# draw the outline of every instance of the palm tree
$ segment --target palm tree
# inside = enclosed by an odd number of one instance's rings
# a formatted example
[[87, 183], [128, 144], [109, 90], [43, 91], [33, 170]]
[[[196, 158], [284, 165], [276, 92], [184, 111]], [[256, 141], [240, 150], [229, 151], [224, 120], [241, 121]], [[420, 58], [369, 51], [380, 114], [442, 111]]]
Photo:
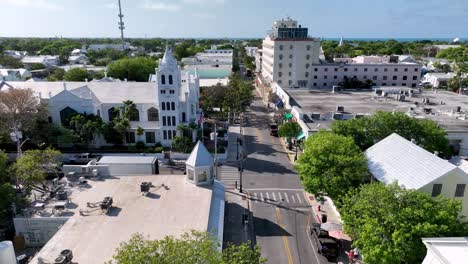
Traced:
[[121, 136], [124, 140], [125, 142], [125, 134], [130, 127], [130, 116], [136, 112], [137, 111], [136, 106], [134, 102], [130, 100], [125, 100], [127, 101], [123, 101], [123, 106], [117, 107], [116, 107], [115, 111], [116, 111], [120, 114], [113, 120], [114, 128]]

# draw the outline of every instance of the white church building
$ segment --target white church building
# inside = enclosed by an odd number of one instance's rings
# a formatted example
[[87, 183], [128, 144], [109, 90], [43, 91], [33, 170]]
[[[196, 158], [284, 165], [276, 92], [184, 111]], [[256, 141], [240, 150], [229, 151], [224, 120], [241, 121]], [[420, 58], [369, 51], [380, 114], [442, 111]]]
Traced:
[[[171, 50], [167, 49], [153, 78], [156, 82], [127, 82], [113, 81], [81, 82], [10, 82], [0, 81], [0, 90], [12, 88], [32, 89], [41, 100], [48, 105], [49, 121], [61, 126], [73, 113], [92, 114], [101, 117], [104, 122], [111, 122], [118, 113], [115, 109], [123, 105], [123, 101], [131, 100], [136, 106], [138, 112], [130, 117], [131, 128], [127, 131], [125, 143], [131, 144], [141, 141], [148, 145], [159, 142], [164, 146], [170, 146], [177, 133], [177, 125], [182, 124], [188, 124], [197, 121], [199, 110], [199, 81], [197, 73], [182, 72], [172, 54]], [[143, 135], [137, 135], [136, 130], [140, 127], [144, 129]], [[106, 144], [105, 140], [98, 144]]]

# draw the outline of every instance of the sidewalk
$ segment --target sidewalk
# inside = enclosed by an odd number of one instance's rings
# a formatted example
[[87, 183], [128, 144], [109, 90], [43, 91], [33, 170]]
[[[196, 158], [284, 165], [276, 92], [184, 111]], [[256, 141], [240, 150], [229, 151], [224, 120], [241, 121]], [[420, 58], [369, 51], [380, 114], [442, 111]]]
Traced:
[[252, 216], [250, 210], [247, 196], [238, 192], [237, 190], [226, 190], [225, 197], [226, 205], [224, 225], [224, 232], [223, 245], [227, 245], [228, 243], [232, 243], [238, 245], [242, 243], [246, 243], [250, 241], [251, 245], [255, 245], [255, 237], [251, 235], [253, 234], [253, 230]]
[[[312, 207], [313, 213], [316, 217], [317, 222], [323, 224], [323, 215], [326, 215], [328, 225], [336, 227], [335, 230], [329, 230], [329, 235], [338, 239], [342, 241], [342, 252], [338, 258], [337, 263], [348, 264], [349, 262], [347, 254], [351, 248], [352, 241], [350, 237], [346, 234], [344, 232], [342, 225], [343, 223], [340, 215], [335, 206], [333, 202], [329, 197], [325, 197], [325, 201], [323, 203], [319, 202], [313, 194], [307, 193], [308, 198], [310, 203]], [[362, 263], [361, 259], [356, 259], [353, 263]], [[320, 205], [320, 210], [318, 209]]]

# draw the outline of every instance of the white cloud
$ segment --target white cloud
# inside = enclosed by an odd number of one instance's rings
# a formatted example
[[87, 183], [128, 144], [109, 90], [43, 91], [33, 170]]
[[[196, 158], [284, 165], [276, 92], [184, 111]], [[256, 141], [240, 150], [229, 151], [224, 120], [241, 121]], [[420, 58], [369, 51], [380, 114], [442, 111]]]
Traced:
[[143, 6], [143, 8], [150, 10], [165, 11], [176, 11], [181, 9], [181, 6], [176, 4], [171, 4], [162, 2], [158, 2], [146, 0]]
[[0, 0], [0, 4], [3, 4], [15, 7], [19, 7], [27, 9], [36, 9], [55, 10], [64, 10], [63, 6], [58, 4], [57, 1], [49, 0]]

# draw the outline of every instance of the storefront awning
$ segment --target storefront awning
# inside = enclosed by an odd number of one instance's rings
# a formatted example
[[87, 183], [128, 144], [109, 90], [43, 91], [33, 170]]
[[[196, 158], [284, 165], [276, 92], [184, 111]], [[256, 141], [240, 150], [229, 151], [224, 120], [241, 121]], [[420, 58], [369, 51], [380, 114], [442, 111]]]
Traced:
[[296, 138], [297, 140], [301, 140], [301, 139], [305, 138], [306, 134], [305, 136], [304, 132], [301, 132]]
[[285, 120], [289, 120], [293, 118], [293, 115], [290, 113], [285, 113], [283, 117]]

